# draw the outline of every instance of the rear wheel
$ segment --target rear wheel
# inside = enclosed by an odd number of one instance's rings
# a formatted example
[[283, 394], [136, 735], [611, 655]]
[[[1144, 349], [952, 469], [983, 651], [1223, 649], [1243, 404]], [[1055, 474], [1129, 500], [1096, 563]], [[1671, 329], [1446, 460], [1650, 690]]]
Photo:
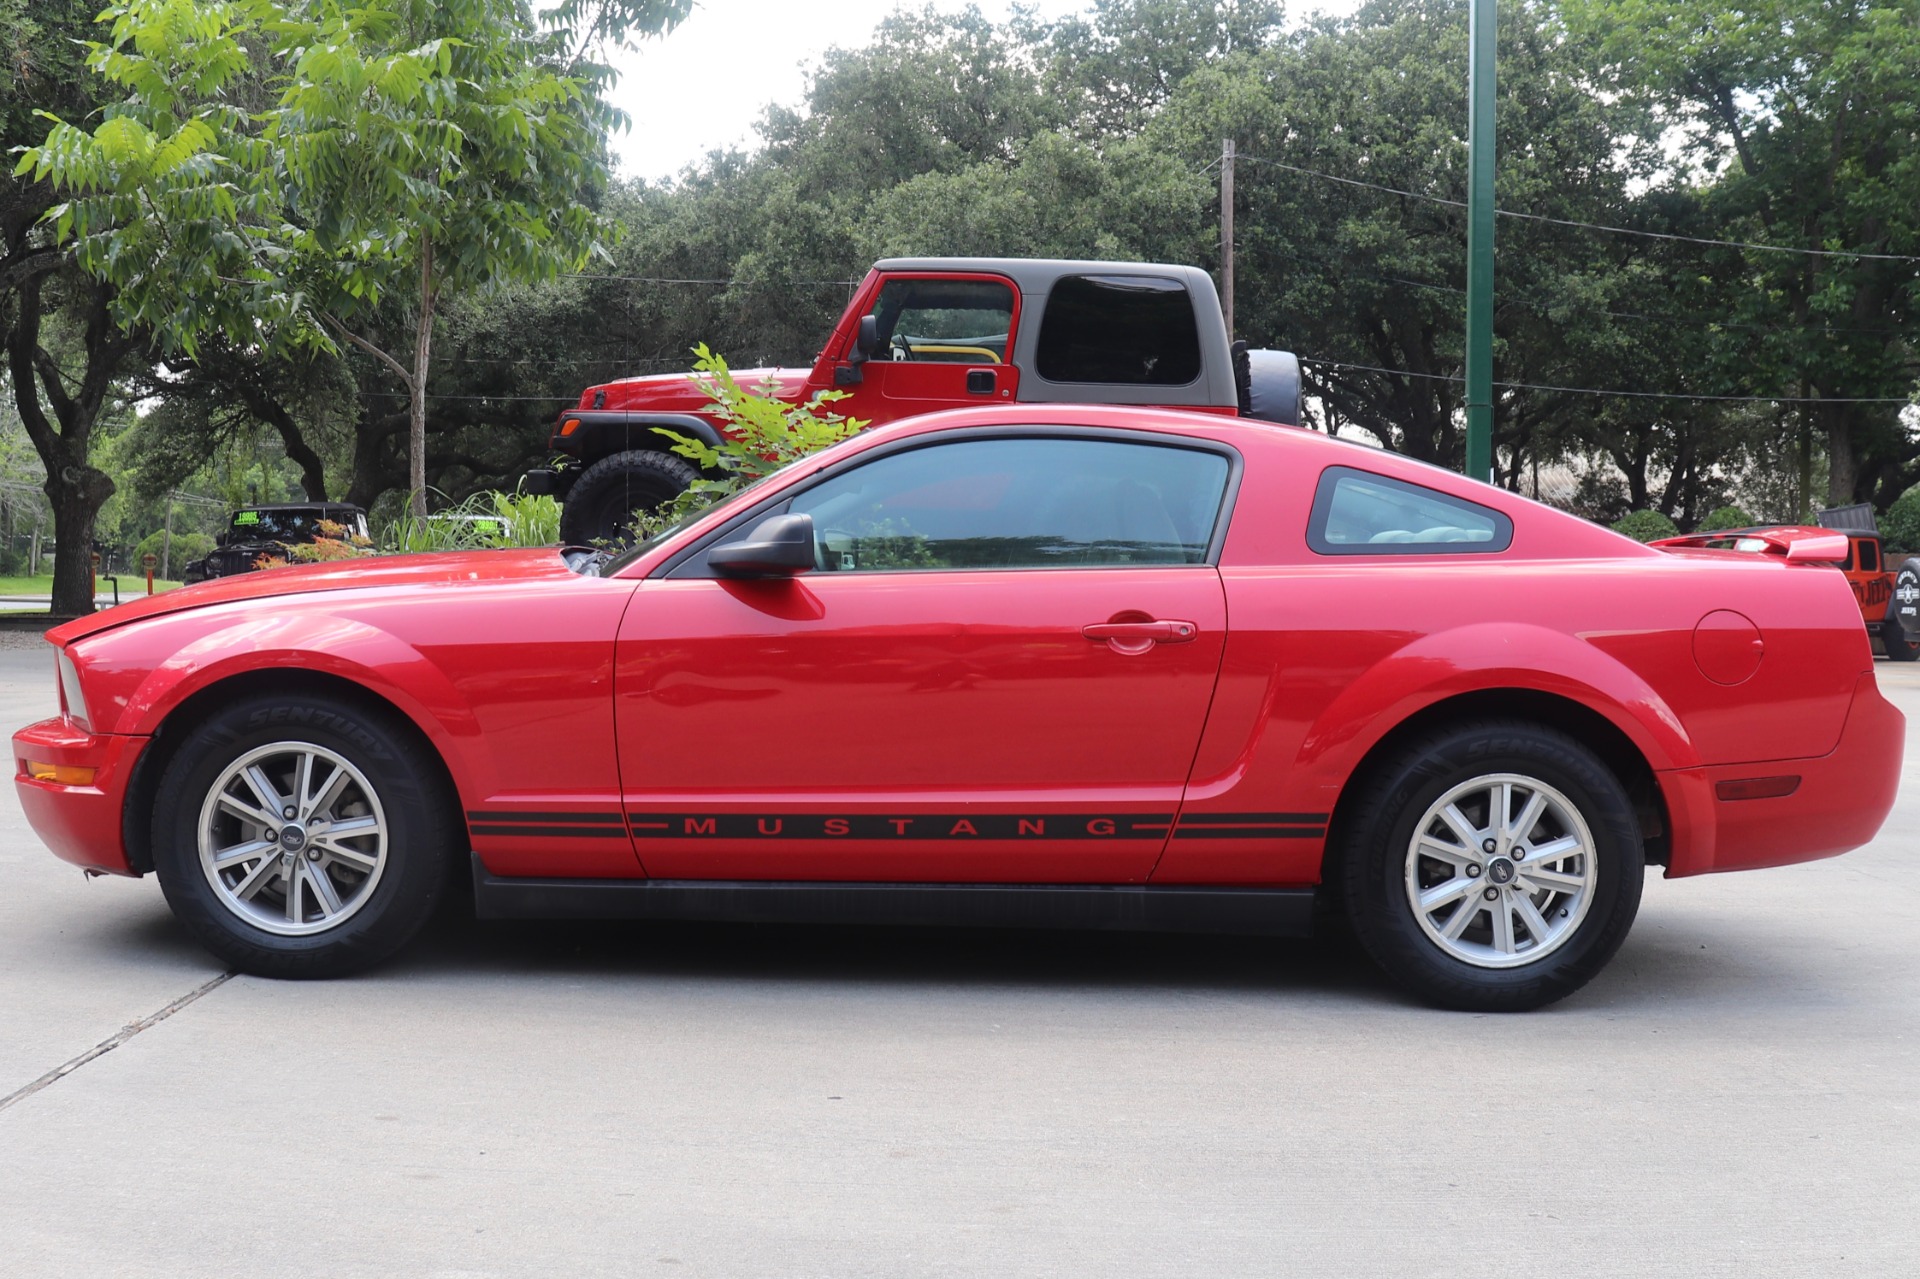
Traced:
[[445, 896], [459, 836], [445, 782], [409, 732], [348, 702], [308, 694], [246, 698], [214, 714], [183, 741], [161, 781], [153, 826], [154, 867], [171, 909], [212, 952], [241, 971], [272, 977], [328, 977], [346, 974], [386, 959], [411, 940]]
[[1643, 847], [1630, 799], [1609, 769], [1585, 747], [1560, 732], [1522, 721], [1486, 721], [1441, 730], [1412, 743], [1371, 775], [1343, 824], [1343, 880], [1350, 917], [1365, 948], [1391, 977], [1425, 999], [1443, 1007], [1479, 1011], [1517, 1011], [1543, 1006], [1579, 989], [1603, 967], [1624, 940], [1637, 911], [1643, 879]]
[[1920, 644], [1915, 644], [1889, 610], [1888, 618], [1880, 626], [1879, 633], [1885, 653], [1889, 660], [1897, 662], [1910, 662], [1920, 658]]
[[562, 508], [561, 537], [564, 543], [581, 546], [626, 541], [631, 537], [635, 510], [651, 511], [689, 487], [701, 474], [691, 462], [676, 455], [654, 451], [632, 450], [601, 458], [586, 469], [572, 487]]

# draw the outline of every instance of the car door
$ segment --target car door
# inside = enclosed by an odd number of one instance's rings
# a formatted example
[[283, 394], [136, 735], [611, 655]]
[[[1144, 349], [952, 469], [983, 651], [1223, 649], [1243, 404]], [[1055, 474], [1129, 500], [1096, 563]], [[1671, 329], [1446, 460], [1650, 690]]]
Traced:
[[1001, 430], [920, 437], [861, 456], [747, 519], [734, 535], [773, 513], [805, 514], [814, 522], [816, 570], [788, 580], [735, 580], [716, 575], [699, 554], [639, 589], [623, 621], [616, 658], [616, 719], [624, 800], [646, 872], [664, 878], [1035, 883], [1140, 882], [1149, 874], [1167, 838], [1208, 710], [1225, 638], [1224, 592], [1214, 565], [1238, 459], [1222, 446], [1146, 434]]
[[1017, 397], [1018, 372], [1009, 360], [1019, 316], [1019, 293], [1010, 280], [995, 276], [916, 275], [887, 277], [875, 294], [867, 313], [875, 319], [877, 345], [861, 368], [862, 382], [848, 389], [851, 397], [833, 407], [849, 417], [883, 421], [971, 403], [1003, 402]]

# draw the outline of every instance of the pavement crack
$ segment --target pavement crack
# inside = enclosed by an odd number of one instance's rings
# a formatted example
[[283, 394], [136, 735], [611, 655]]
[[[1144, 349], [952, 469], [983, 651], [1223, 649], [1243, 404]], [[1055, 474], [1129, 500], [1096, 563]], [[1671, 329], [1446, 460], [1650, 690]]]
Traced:
[[83, 1066], [122, 1045], [143, 1031], [156, 1025], [203, 997], [235, 976], [232, 970], [219, 975], [166, 1005], [158, 1011], [125, 1026], [117, 1033], [83, 1053], [56, 1067], [30, 1083], [0, 1098], [0, 1113], [46, 1088]]

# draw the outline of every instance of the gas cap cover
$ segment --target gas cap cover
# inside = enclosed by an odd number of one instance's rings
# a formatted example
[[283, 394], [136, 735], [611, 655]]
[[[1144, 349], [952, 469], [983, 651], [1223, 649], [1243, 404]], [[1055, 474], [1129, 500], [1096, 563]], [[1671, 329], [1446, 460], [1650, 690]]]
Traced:
[[1699, 621], [1693, 632], [1692, 647], [1697, 666], [1705, 677], [1718, 684], [1732, 686], [1746, 682], [1757, 670], [1764, 654], [1764, 642], [1760, 630], [1749, 618], [1737, 612], [1723, 609], [1710, 612]]

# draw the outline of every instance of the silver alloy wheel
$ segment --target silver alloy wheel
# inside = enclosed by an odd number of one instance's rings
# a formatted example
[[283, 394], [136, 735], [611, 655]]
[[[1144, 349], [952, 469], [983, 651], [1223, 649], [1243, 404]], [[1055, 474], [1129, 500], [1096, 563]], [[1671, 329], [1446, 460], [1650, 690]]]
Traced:
[[1536, 963], [1573, 938], [1592, 903], [1597, 871], [1594, 839], [1579, 811], [1563, 794], [1537, 779], [1517, 773], [1483, 774], [1454, 787], [1438, 798], [1418, 822], [1405, 859], [1405, 893], [1421, 930], [1447, 955], [1478, 967], [1500, 969]]
[[365, 906], [383, 874], [388, 860], [389, 832], [378, 794], [363, 773], [341, 755], [309, 742], [283, 741], [256, 747], [233, 761], [208, 790], [198, 820], [198, 851], [203, 870], [222, 905], [253, 927], [284, 936], [309, 935], [337, 927]]

